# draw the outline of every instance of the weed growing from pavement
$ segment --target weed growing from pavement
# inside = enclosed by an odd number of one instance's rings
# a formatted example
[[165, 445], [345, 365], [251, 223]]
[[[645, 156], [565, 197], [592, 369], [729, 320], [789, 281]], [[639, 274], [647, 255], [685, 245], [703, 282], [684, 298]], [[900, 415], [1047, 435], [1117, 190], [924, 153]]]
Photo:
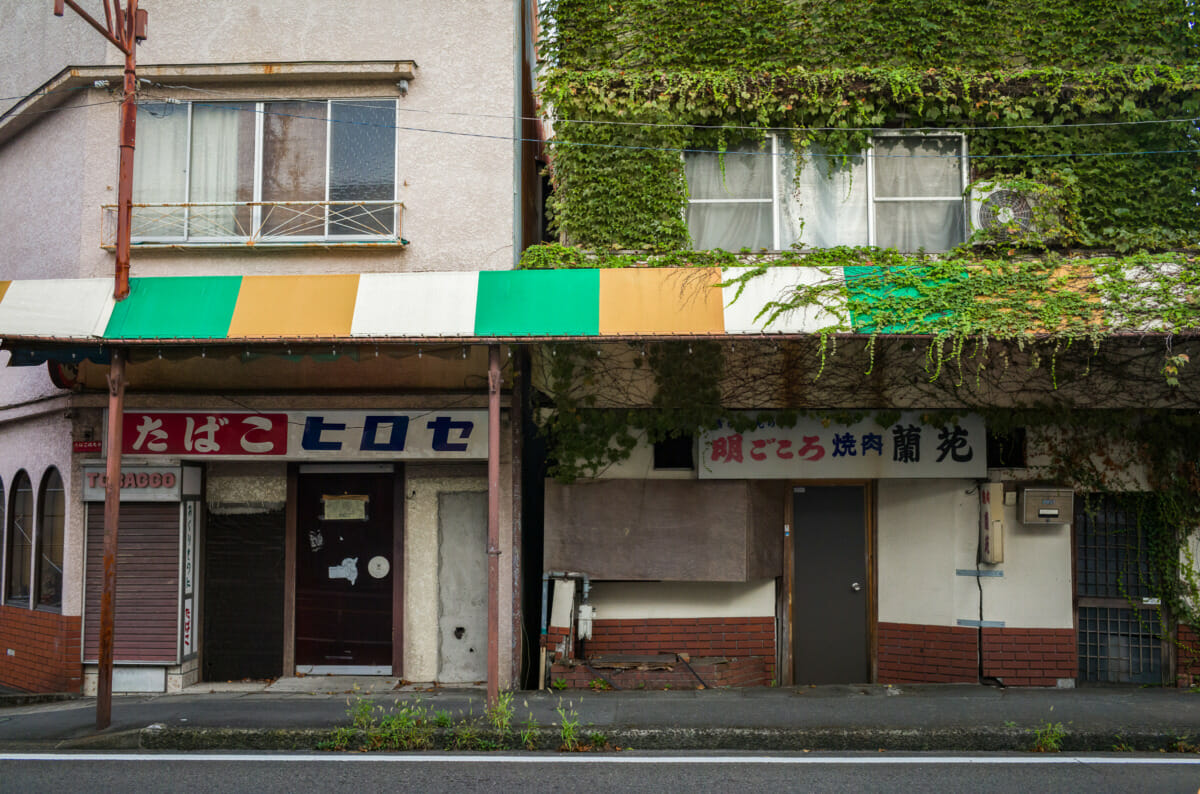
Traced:
[[[513, 692], [502, 692], [494, 705], [486, 709], [482, 715], [466, 714], [457, 719], [447, 710], [434, 711], [417, 700], [410, 702], [396, 700], [389, 706], [358, 695], [346, 702], [349, 724], [334, 729], [327, 738], [316, 745], [318, 749], [332, 751], [396, 751], [442, 749], [472, 751], [489, 751], [509, 749], [537, 750], [547, 735], [530, 710], [519, 726], [514, 724], [515, 708]], [[579, 717], [572, 703], [560, 699], [557, 706], [559, 749], [565, 751], [611, 750], [607, 735], [597, 731], [590, 732], [584, 741]]]
[[1054, 723], [1048, 722], [1043, 726], [1033, 730], [1034, 736], [1034, 744], [1033, 751], [1047, 753], [1060, 751], [1066, 731], [1062, 723]]
[[561, 698], [555, 710], [559, 717], [561, 745], [560, 749], [568, 751], [574, 751], [580, 748], [580, 741], [578, 733], [580, 723], [577, 713], [571, 705], [564, 706]]
[[376, 730], [368, 732], [369, 743], [367, 749], [398, 750], [431, 749], [435, 727], [426, 709], [418, 702], [387, 713], [382, 717]]
[[519, 736], [520, 746], [527, 750], [535, 750], [538, 744], [539, 726], [530, 711], [527, 718], [521, 725]]
[[1176, 736], [1173, 742], [1167, 748], [1168, 752], [1196, 754], [1200, 752], [1200, 745], [1187, 736]]
[[486, 716], [491, 727], [502, 743], [508, 739], [510, 733], [514, 711], [512, 702], [514, 694], [510, 691], [499, 692], [495, 703], [487, 708]]

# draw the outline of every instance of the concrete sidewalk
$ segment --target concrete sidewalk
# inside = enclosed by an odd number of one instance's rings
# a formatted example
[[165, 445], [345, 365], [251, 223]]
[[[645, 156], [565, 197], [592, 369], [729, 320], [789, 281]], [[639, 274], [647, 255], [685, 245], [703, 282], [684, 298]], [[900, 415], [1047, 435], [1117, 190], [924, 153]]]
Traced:
[[[1062, 750], [1187, 749], [1200, 743], [1200, 695], [1185, 690], [1099, 687], [1060, 690], [999, 688], [971, 685], [873, 685], [688, 691], [516, 692], [512, 724], [536, 723], [539, 749], [555, 749], [561, 742], [562, 715], [579, 723], [578, 733], [584, 738], [600, 733], [611, 745], [639, 749], [779, 750], [1029, 750], [1034, 746], [1036, 730], [1060, 724]], [[307, 677], [265, 682], [198, 685], [179, 694], [114, 696], [112, 727], [95, 731], [95, 699], [3, 705], [14, 698], [0, 694], [0, 749], [12, 751], [115, 748], [312, 750], [349, 722], [348, 708], [363, 699], [387, 709], [418, 702], [432, 716], [443, 711], [454, 724], [472, 722], [487, 733], [483, 690], [404, 685], [390, 678]], [[448, 746], [453, 730], [446, 730], [442, 744]]]

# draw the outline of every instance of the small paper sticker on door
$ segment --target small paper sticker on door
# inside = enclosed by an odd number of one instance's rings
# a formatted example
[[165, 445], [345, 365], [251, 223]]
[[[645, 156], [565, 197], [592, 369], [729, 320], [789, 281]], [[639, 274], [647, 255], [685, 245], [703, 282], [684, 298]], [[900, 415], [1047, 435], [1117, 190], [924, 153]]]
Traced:
[[343, 495], [323, 495], [321, 499], [322, 507], [321, 519], [336, 521], [366, 521], [368, 517], [367, 512], [369, 500], [369, 495], [341, 494]]
[[358, 573], [357, 569], [358, 557], [354, 558], [344, 558], [341, 564], [337, 566], [330, 566], [328, 570], [330, 579], [347, 579], [352, 586], [356, 583]]
[[368, 572], [373, 578], [380, 579], [386, 577], [390, 569], [390, 564], [386, 558], [382, 556], [375, 556], [368, 562]]

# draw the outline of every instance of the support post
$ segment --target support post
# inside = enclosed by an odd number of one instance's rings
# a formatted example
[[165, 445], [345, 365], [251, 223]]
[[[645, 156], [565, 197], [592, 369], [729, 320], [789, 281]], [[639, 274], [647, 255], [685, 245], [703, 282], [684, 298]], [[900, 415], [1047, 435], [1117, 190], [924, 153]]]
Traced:
[[487, 544], [488, 564], [488, 618], [487, 701], [490, 708], [498, 702], [499, 686], [499, 574], [500, 568], [499, 527], [500, 475], [500, 398], [501, 386], [500, 363], [500, 346], [492, 343], [489, 347], [488, 366], [488, 532]]
[[96, 730], [105, 730], [111, 723], [112, 685], [113, 672], [115, 599], [121, 476], [121, 462], [126, 351], [118, 347], [112, 351], [108, 381], [109, 391], [106, 466], [102, 588], [100, 610], [98, 689], [96, 719]]
[[[129, 295], [132, 200], [135, 140], [136, 136], [136, 98], [137, 84], [136, 77], [135, 48], [131, 47], [125, 57], [124, 80], [124, 94], [121, 106], [119, 171], [118, 180], [118, 212], [114, 296], [118, 302]], [[132, 0], [131, 8], [136, 11], [136, 0]]]
[[61, 17], [68, 6], [123, 53], [125, 57], [123, 91], [120, 118], [120, 152], [118, 182], [118, 211], [114, 297], [119, 302], [129, 295], [129, 271], [131, 239], [132, 192], [136, 122], [136, 45], [146, 38], [147, 12], [138, 8], [138, 0], [128, 0], [123, 10], [119, 0], [103, 0], [105, 20], [103, 24], [88, 13], [74, 0], [54, 0], [53, 15]]

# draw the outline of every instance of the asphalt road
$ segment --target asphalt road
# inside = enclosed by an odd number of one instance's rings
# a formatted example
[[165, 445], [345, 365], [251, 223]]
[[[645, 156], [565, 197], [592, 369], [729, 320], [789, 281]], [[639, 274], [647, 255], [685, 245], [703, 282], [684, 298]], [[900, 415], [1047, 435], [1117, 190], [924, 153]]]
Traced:
[[857, 792], [938, 791], [1004, 792], [1196, 792], [1200, 787], [1200, 756], [1097, 754], [1080, 756], [980, 755], [781, 754], [758, 755], [642, 754], [584, 755], [543, 754], [503, 755], [334, 754], [330, 755], [248, 754], [94, 754], [0, 754], [0, 791], [143, 792], [411, 791], [495, 792], [581, 789], [589, 794], [609, 792], [853, 791]]

